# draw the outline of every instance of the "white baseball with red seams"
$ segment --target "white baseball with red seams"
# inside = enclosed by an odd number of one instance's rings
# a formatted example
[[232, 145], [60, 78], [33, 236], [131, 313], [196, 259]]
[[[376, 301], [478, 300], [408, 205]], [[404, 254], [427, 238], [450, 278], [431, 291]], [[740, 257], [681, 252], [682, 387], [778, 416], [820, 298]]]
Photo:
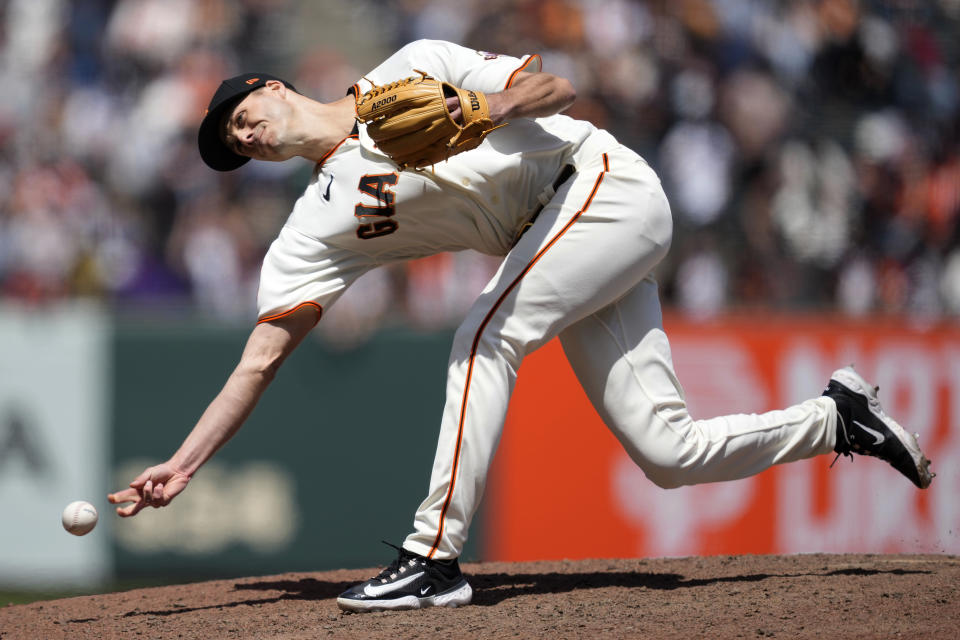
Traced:
[[94, 506], [88, 502], [84, 501], [73, 501], [62, 511], [62, 523], [65, 530], [70, 533], [77, 536], [81, 536], [85, 535], [94, 529], [98, 521], [98, 513]]

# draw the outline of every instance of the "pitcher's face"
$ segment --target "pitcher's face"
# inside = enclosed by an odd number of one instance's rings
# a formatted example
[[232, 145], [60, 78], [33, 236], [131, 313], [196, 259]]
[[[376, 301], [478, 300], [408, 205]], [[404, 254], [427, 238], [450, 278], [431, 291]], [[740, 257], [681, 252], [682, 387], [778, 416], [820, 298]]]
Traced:
[[289, 129], [293, 108], [287, 97], [286, 87], [279, 81], [268, 81], [266, 85], [248, 94], [225, 116], [221, 126], [222, 138], [227, 146], [237, 154], [259, 160], [276, 161], [285, 160], [295, 155], [290, 144]]

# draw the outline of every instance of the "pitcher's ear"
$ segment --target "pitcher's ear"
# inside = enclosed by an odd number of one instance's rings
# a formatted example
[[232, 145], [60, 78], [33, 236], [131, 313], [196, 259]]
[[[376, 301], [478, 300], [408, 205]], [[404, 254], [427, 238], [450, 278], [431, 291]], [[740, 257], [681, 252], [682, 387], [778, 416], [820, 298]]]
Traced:
[[276, 80], [268, 80], [264, 85], [268, 90], [273, 91], [277, 91], [280, 97], [284, 97], [286, 93], [287, 89], [286, 85], [282, 81]]

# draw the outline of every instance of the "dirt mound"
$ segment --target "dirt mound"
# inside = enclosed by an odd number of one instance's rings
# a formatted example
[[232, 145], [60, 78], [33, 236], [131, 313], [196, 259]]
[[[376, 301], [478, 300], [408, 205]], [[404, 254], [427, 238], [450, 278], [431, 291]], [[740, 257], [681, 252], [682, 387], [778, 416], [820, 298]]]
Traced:
[[463, 569], [475, 590], [473, 605], [459, 609], [432, 609], [396, 613], [342, 614], [334, 598], [349, 586], [376, 573], [376, 569], [305, 573], [216, 581], [33, 603], [0, 608], [1, 640], [49, 638], [424, 638], [711, 638], [894, 638], [899, 637], [956, 638], [960, 627], [960, 557], [943, 555], [811, 555], [787, 556], [719, 556], [695, 558], [464, 564]]

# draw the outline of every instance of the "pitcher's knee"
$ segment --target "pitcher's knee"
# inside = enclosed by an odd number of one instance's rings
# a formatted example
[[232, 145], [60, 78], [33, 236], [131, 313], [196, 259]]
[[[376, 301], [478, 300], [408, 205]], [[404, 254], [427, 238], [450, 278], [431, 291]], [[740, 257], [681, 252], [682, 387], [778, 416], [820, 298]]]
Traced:
[[665, 438], [657, 441], [655, 446], [635, 447], [627, 446], [626, 450], [635, 464], [640, 468], [648, 479], [660, 488], [670, 489], [697, 483], [695, 479], [699, 459], [699, 450], [696, 441], [679, 438]]
[[641, 469], [646, 477], [657, 486], [664, 489], [671, 489], [690, 484], [684, 481], [685, 471], [679, 458], [662, 455], [643, 455], [638, 452], [632, 452], [631, 459]]
[[664, 489], [671, 489], [678, 488], [687, 484], [682, 480], [683, 472], [680, 468], [673, 466], [646, 465], [641, 465], [641, 468], [648, 479], [652, 481], [657, 486]]

